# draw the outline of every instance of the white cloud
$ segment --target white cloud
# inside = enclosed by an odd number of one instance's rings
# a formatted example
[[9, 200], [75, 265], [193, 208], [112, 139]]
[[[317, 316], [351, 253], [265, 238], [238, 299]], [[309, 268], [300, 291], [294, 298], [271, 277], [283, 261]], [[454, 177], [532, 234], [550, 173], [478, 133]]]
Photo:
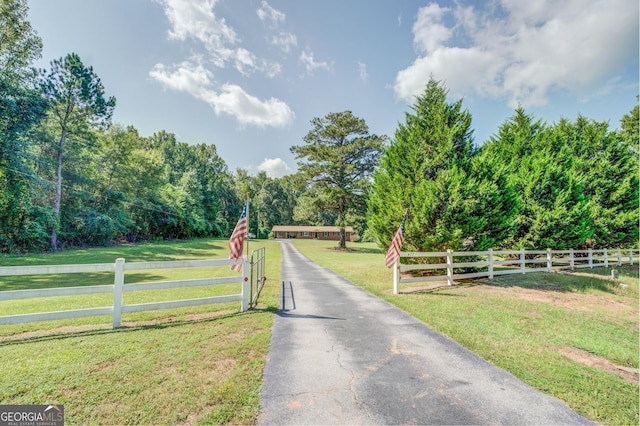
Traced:
[[275, 27], [285, 22], [285, 14], [282, 12], [275, 9], [267, 3], [269, 2], [263, 0], [260, 8], [256, 11], [259, 17], [262, 22], [266, 22]]
[[[279, 72], [279, 65], [259, 58], [252, 52], [243, 47], [235, 47], [241, 42], [233, 28], [227, 24], [225, 19], [215, 15], [214, 10], [217, 0], [156, 0], [162, 5], [171, 25], [168, 35], [170, 39], [185, 41], [189, 39], [194, 40], [202, 45], [207, 54], [202, 56], [212, 65], [219, 68], [224, 68], [231, 64], [241, 75], [246, 76], [256, 71], [265, 73], [268, 77], [272, 77]], [[278, 12], [271, 8], [270, 19], [278, 20]], [[269, 5], [263, 1], [263, 7]]]
[[443, 8], [434, 3], [420, 9], [413, 27], [414, 43], [418, 56], [412, 65], [398, 72], [394, 87], [397, 96], [410, 102], [422, 92], [430, 75], [445, 82], [448, 88], [457, 95], [473, 93], [483, 96], [508, 99], [510, 105], [536, 106], [546, 104], [549, 92], [557, 89], [568, 90], [578, 95], [614, 79], [622, 69], [637, 59], [638, 39], [638, 3], [625, 0], [581, 0], [524, 2], [517, 0], [501, 0], [494, 11], [481, 11], [458, 3], [454, 8]]
[[171, 89], [188, 93], [195, 97], [199, 97], [203, 89], [208, 88], [211, 84], [211, 73], [200, 64], [196, 64], [186, 61], [169, 68], [163, 64], [156, 64], [149, 73], [151, 77], [158, 81], [164, 86]]
[[225, 19], [216, 17], [213, 9], [218, 0], [157, 0], [164, 6], [164, 11], [170, 22], [169, 38], [183, 41], [190, 38], [203, 43], [216, 66], [222, 67], [228, 60], [234, 56], [234, 49], [229, 47], [238, 42], [238, 38], [234, 30], [226, 23]]
[[[191, 59], [172, 66], [167, 66], [161, 63], [155, 65], [148, 74], [167, 88], [187, 93], [196, 98], [204, 101], [212, 106], [216, 114], [227, 114], [233, 116], [242, 125], [284, 127], [292, 123], [295, 115], [286, 103], [274, 97], [262, 100], [248, 93], [241, 87], [235, 84], [227, 83], [218, 88], [214, 85], [212, 72], [205, 66], [210, 65], [220, 68], [232, 66], [243, 76], [248, 76], [255, 71], [261, 71], [269, 77], [273, 77], [281, 72], [280, 64], [258, 58], [254, 53], [243, 47], [237, 47], [239, 39], [234, 30], [226, 23], [225, 19], [216, 16], [213, 10], [218, 0], [156, 0], [162, 5], [171, 25], [169, 32], [169, 38], [181, 41], [191, 39], [200, 42], [207, 54], [194, 55]], [[284, 20], [284, 16], [263, 1], [259, 17], [277, 23]]]
[[291, 33], [285, 32], [281, 32], [276, 35], [272, 36], [271, 41], [270, 39], [271, 44], [278, 46], [281, 50], [287, 53], [291, 50], [291, 47], [297, 46], [297, 39], [295, 35]]
[[368, 77], [367, 68], [365, 63], [359, 62], [358, 63], [359, 75], [361, 80], [364, 81], [366, 81]]
[[266, 62], [263, 66], [263, 70], [267, 76], [268, 77], [272, 78], [281, 73], [282, 69], [282, 67], [279, 63], [273, 62]]
[[443, 18], [450, 10], [450, 8], [441, 8], [437, 3], [432, 3], [427, 6], [419, 9], [417, 17], [413, 26], [414, 40], [414, 44], [419, 52], [428, 54], [433, 52], [451, 37], [453, 30], [440, 22]]
[[[240, 48], [236, 50], [235, 59], [235, 67], [240, 73], [244, 75], [248, 75], [250, 70], [257, 68], [256, 60], [256, 55], [244, 48]], [[246, 69], [249, 68], [249, 71]]]
[[240, 86], [232, 84], [224, 84], [219, 93], [212, 88], [211, 73], [200, 64], [195, 64], [191, 62], [183, 62], [168, 68], [163, 64], [156, 64], [148, 74], [167, 88], [188, 93], [193, 96], [210, 104], [217, 115], [224, 113], [233, 116], [242, 125], [255, 125], [261, 127], [285, 127], [293, 122], [295, 115], [286, 103], [276, 98], [261, 100], [256, 97], [245, 92]]
[[306, 69], [308, 73], [312, 73], [316, 69], [324, 69], [330, 72], [333, 66], [329, 63], [324, 61], [318, 62], [315, 61], [314, 56], [312, 52], [307, 50], [304, 50], [299, 57], [300, 62], [302, 62]]
[[257, 168], [261, 171], [265, 171], [268, 177], [279, 178], [293, 173], [293, 170], [289, 167], [285, 161], [280, 158], [276, 158], [272, 159], [266, 158]]
[[233, 84], [224, 84], [219, 94], [210, 91], [205, 94], [205, 100], [211, 104], [217, 114], [224, 113], [234, 116], [241, 125], [249, 124], [261, 127], [285, 127], [293, 122], [295, 115], [286, 103], [276, 98], [271, 98], [267, 100], [261, 100], [254, 96], [247, 94], [240, 86]]

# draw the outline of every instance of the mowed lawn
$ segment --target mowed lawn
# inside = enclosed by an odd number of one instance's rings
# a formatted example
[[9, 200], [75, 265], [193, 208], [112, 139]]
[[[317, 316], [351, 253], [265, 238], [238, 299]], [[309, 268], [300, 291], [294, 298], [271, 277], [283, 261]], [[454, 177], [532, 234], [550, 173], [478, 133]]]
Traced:
[[[266, 246], [266, 280], [257, 309], [240, 314], [240, 302], [206, 306], [123, 314], [123, 328], [112, 330], [110, 316], [0, 326], [0, 404], [64, 404], [66, 424], [180, 424], [214, 423], [252, 424], [257, 416], [262, 373], [268, 350], [274, 314], [278, 302], [281, 257], [278, 243], [251, 240], [250, 249]], [[123, 256], [127, 262], [161, 260], [228, 258], [227, 240], [197, 240], [186, 242], [158, 243], [70, 251], [46, 255], [0, 258], [0, 266], [93, 263], [110, 263]], [[0, 315], [111, 305], [112, 296], [108, 294], [0, 302]], [[0, 277], [0, 290], [106, 284], [113, 284], [113, 274], [69, 274], [22, 277]], [[239, 285], [223, 285], [171, 290], [125, 293], [125, 304], [239, 293]], [[214, 268], [186, 268], [151, 271], [133, 271], [125, 275], [125, 283], [236, 275], [227, 267]]]
[[[251, 241], [250, 248], [267, 247], [267, 281], [256, 310], [239, 314], [239, 302], [123, 315], [123, 327], [112, 331], [110, 316], [6, 326], [0, 326], [0, 404], [64, 404], [67, 424], [254, 424], [259, 408], [259, 392], [271, 334], [271, 328], [279, 300], [281, 255], [278, 243], [271, 241]], [[601, 424], [638, 424], [638, 266], [621, 268], [621, 282], [629, 286], [623, 290], [606, 280], [611, 271], [581, 269], [581, 276], [542, 273], [508, 276], [436, 289], [405, 288], [406, 294], [393, 295], [391, 271], [383, 266], [383, 253], [372, 244], [350, 244], [350, 252], [336, 251], [334, 242], [295, 241], [296, 246], [313, 260], [396, 305], [533, 386], [566, 401], [574, 410]], [[41, 256], [0, 257], [0, 266], [113, 262], [118, 256], [133, 261], [226, 258], [228, 253], [226, 240], [198, 240], [187, 242], [158, 243], [72, 251]], [[112, 274], [77, 275], [0, 278], [0, 290], [103, 284], [112, 284]], [[37, 302], [20, 301], [0, 302], [0, 314], [110, 305], [110, 295], [47, 298]], [[135, 282], [231, 275], [228, 267], [216, 268], [162, 270], [128, 274], [124, 282]], [[224, 286], [125, 294], [128, 303], [208, 296], [235, 290]]]
[[382, 251], [370, 243], [349, 243], [350, 252], [335, 251], [336, 242], [296, 240], [295, 245], [309, 258], [406, 311], [494, 364], [510, 372], [528, 384], [564, 401], [575, 411], [596, 422], [609, 425], [626, 425], [639, 424], [638, 375], [639, 344], [638, 287], [638, 265], [618, 267], [621, 282], [629, 287], [623, 289], [609, 279], [610, 268], [581, 269], [574, 274], [542, 273], [504, 276], [436, 288], [402, 287], [400, 296], [392, 294], [392, 272], [384, 266]]

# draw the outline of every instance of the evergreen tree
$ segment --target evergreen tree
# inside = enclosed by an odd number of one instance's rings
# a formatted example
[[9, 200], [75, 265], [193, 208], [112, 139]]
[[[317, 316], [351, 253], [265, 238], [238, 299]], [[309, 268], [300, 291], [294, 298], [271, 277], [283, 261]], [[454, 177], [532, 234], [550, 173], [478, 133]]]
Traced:
[[345, 233], [346, 222], [349, 214], [365, 214], [369, 186], [368, 182], [378, 161], [386, 137], [369, 134], [368, 127], [363, 119], [355, 117], [350, 110], [337, 113], [331, 113], [324, 117], [311, 119], [312, 128], [304, 138], [306, 145], [290, 147], [299, 164], [299, 173], [307, 183], [308, 188], [314, 190], [318, 195], [315, 201], [317, 207], [335, 214], [335, 224], [341, 228], [340, 248], [346, 248]]
[[[633, 109], [629, 115], [622, 118], [622, 131], [610, 131], [606, 122], [599, 122], [579, 116], [574, 123], [564, 119], [553, 127], [551, 136], [552, 144], [572, 160], [563, 161], [568, 173], [578, 177], [582, 184], [584, 197], [589, 201], [589, 229], [588, 236], [583, 245], [596, 248], [636, 245], [638, 234], [638, 171], [637, 132], [634, 140], [633, 131], [626, 127], [625, 118], [633, 115]], [[633, 119], [626, 122], [632, 123]]]
[[49, 72], [43, 71], [42, 76], [42, 91], [50, 103], [50, 119], [56, 130], [58, 139], [56, 153], [57, 164], [56, 179], [56, 188], [54, 206], [54, 225], [51, 231], [51, 250], [58, 250], [57, 233], [61, 220], [63, 156], [67, 140], [76, 141], [87, 140], [88, 129], [110, 124], [112, 113], [115, 106], [115, 97], [106, 98], [104, 94], [104, 88], [100, 80], [94, 72], [92, 67], [86, 67], [77, 54], [71, 53], [64, 57], [53, 61]]
[[456, 249], [484, 249], [505, 238], [511, 231], [510, 219], [516, 209], [512, 190], [506, 183], [504, 172], [485, 161], [474, 161], [470, 112], [462, 109], [462, 99], [452, 103], [447, 103], [447, 89], [440, 83], [432, 79], [428, 83], [422, 96], [418, 97], [411, 108], [413, 112], [405, 115], [405, 123], [399, 124], [391, 144], [385, 151], [374, 177], [373, 189], [369, 202], [368, 227], [383, 247], [388, 245], [406, 210], [409, 214], [405, 226], [405, 246], [406, 250], [435, 251], [449, 248]]

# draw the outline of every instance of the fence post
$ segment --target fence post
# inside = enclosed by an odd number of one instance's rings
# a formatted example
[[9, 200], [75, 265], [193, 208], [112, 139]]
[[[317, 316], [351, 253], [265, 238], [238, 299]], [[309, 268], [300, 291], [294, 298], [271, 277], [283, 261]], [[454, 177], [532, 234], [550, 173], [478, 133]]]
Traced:
[[254, 281], [254, 271], [257, 269], [254, 267], [256, 264], [254, 261], [254, 256], [257, 250], [253, 250], [255, 251], [251, 252], [251, 257], [249, 261], [250, 272], [249, 273], [249, 297], [248, 295], [249, 304], [250, 306], [253, 302], [254, 284], [256, 281]]
[[393, 269], [393, 288], [394, 294], [399, 294], [400, 269], [400, 258], [399, 258], [394, 262]]
[[453, 252], [450, 248], [449, 250], [448, 248], [446, 257], [447, 259], [447, 277], [448, 285], [453, 285]]
[[241, 311], [244, 312], [248, 310], [250, 294], [250, 287], [249, 276], [248, 276], [251, 272], [247, 256], [243, 256], [242, 273], [243, 278], [242, 279], [242, 290]]
[[622, 265], [622, 255], [621, 250], [622, 249], [618, 248], [617, 255], [617, 265], [620, 266]]
[[521, 248], [520, 259], [520, 269], [522, 274], [524, 274], [526, 273], [525, 268], [525, 249], [523, 248]]
[[630, 265], [633, 265], [634, 264], [633, 259], [633, 251], [631, 248], [629, 251], [629, 257]]
[[570, 269], [573, 270], [575, 269], [575, 263], [574, 252], [573, 248], [570, 248], [569, 253], [570, 251], [570, 257], [569, 261]]
[[603, 249], [604, 261], [604, 267], [607, 268], [608, 268], [608, 252], [606, 248]]
[[114, 284], [113, 301], [113, 329], [121, 326], [122, 307], [123, 297], [124, 276], [124, 272], [125, 258], [117, 258], [115, 264]]
[[548, 248], [546, 252], [547, 268], [547, 272], [552, 272], [552, 253], [550, 248]]
[[493, 279], [493, 250], [491, 247], [488, 251], [488, 267], [489, 279]]
[[593, 269], [593, 253], [591, 248], [589, 248], [588, 251], [588, 264], [589, 268]]

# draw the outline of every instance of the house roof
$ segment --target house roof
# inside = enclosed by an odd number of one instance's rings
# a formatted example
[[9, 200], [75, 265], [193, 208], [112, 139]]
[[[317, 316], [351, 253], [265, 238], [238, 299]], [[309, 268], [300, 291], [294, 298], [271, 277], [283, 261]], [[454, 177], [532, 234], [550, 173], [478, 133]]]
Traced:
[[[272, 232], [339, 232], [341, 227], [335, 226], [299, 226], [281, 225], [277, 225], [272, 228]], [[345, 227], [345, 231], [349, 233], [354, 233], [353, 228], [350, 226]]]

